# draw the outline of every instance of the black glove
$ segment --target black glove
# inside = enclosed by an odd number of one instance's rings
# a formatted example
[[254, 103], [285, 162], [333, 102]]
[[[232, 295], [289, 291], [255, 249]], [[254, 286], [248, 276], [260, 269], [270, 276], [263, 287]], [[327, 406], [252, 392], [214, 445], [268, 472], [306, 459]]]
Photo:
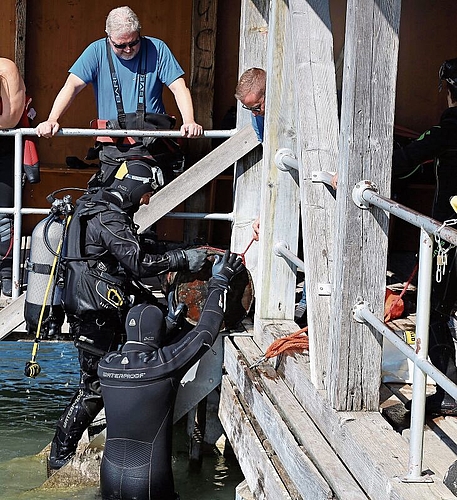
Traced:
[[191, 273], [195, 273], [201, 270], [206, 260], [207, 255], [207, 251], [202, 249], [194, 249], [184, 250], [181, 249], [168, 251], [164, 254], [168, 257], [169, 263], [169, 271], [185, 271], [189, 270]]
[[245, 269], [245, 267], [240, 256], [235, 253], [231, 253], [230, 250], [227, 250], [222, 258], [216, 254], [212, 269], [212, 277], [217, 280], [221, 281], [222, 283], [227, 284], [231, 281], [234, 276], [239, 273]]
[[207, 255], [207, 251], [202, 249], [190, 249], [188, 250], [184, 250], [188, 263], [188, 268], [191, 273], [195, 273], [201, 270], [206, 260]]
[[184, 317], [187, 310], [187, 306], [183, 303], [178, 303], [175, 309], [173, 306], [173, 296], [174, 294], [172, 290], [168, 295], [168, 313], [165, 317], [166, 329], [167, 335], [174, 332], [177, 328], [181, 327], [184, 321]]
[[186, 256], [185, 251], [180, 249], [178, 250], [173, 250], [167, 251], [164, 255], [168, 258], [169, 264], [169, 271], [179, 271], [188, 269], [188, 264]]

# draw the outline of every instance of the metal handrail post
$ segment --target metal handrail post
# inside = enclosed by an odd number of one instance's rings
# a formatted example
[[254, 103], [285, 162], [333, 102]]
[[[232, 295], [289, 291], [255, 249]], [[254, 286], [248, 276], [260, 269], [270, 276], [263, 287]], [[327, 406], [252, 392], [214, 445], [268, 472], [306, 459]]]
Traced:
[[304, 269], [304, 262], [300, 259], [293, 253], [290, 250], [288, 246], [285, 242], [279, 241], [274, 246], [273, 251], [275, 255], [280, 256], [291, 262], [298, 268], [302, 270]]
[[[408, 473], [402, 480], [406, 482], [432, 482], [431, 477], [422, 471], [424, 427], [425, 419], [426, 385], [427, 375], [420, 369], [418, 365], [414, 363], [410, 436]], [[427, 359], [428, 355], [430, 311], [433, 247], [433, 238], [421, 227], [417, 295], [416, 332], [416, 353], [419, 359]]]
[[18, 129], [14, 135], [15, 141], [14, 170], [14, 195], [13, 228], [13, 240], [12, 255], [13, 259], [12, 266], [12, 298], [15, 299], [19, 297], [21, 285], [20, 280], [20, 259], [21, 245], [22, 223], [21, 209], [22, 207], [22, 175], [23, 153], [23, 137], [20, 129]]

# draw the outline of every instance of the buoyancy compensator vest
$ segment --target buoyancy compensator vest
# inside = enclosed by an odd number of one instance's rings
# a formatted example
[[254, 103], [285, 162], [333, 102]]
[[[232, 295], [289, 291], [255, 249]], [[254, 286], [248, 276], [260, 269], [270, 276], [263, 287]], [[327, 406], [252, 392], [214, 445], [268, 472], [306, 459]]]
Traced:
[[95, 216], [101, 212], [109, 210], [123, 210], [110, 203], [102, 200], [92, 201], [89, 196], [86, 200], [82, 200], [76, 210], [68, 229], [66, 253], [64, 260], [64, 277], [65, 285], [63, 292], [62, 301], [65, 313], [71, 318], [83, 319], [89, 317], [99, 317], [101, 313], [109, 314], [118, 313], [128, 305], [129, 299], [125, 293], [125, 284], [122, 278], [114, 277], [106, 271], [100, 259], [107, 251], [103, 252], [98, 255], [86, 256], [81, 252], [84, 245], [83, 238], [88, 219]]
[[52, 206], [50, 215], [38, 223], [32, 232], [30, 254], [26, 262], [27, 278], [27, 287], [25, 300], [24, 315], [28, 331], [46, 336], [46, 334], [51, 335], [59, 334], [64, 320], [64, 313], [61, 303], [62, 288], [57, 286], [59, 265], [62, 255], [65, 251], [64, 247], [66, 226], [73, 209], [70, 196], [66, 196], [63, 200], [55, 200]]

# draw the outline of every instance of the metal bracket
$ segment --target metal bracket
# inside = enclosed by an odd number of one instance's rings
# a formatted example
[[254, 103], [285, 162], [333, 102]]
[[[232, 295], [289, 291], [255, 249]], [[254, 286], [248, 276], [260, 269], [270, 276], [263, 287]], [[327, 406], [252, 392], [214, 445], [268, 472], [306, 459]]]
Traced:
[[283, 257], [283, 253], [281, 251], [281, 247], [286, 248], [284, 249], [288, 250], [290, 249], [288, 244], [286, 242], [282, 241], [278, 241], [273, 247], [273, 251], [276, 256]]
[[361, 323], [365, 323], [365, 319], [363, 317], [361, 313], [361, 311], [367, 308], [371, 310], [369, 302], [362, 300], [364, 299], [358, 298], [357, 301], [356, 305], [353, 307], [352, 312], [353, 318], [356, 322]]
[[432, 477], [428, 474], [424, 472], [420, 477], [412, 476], [407, 475], [401, 478], [400, 477], [401, 482], [406, 483], [433, 483], [434, 481]]
[[294, 153], [289, 149], [285, 148], [281, 148], [276, 151], [275, 157], [275, 162], [278, 169], [282, 171], [288, 171], [292, 168], [298, 171], [298, 161]]
[[319, 283], [318, 286], [318, 295], [321, 296], [330, 296], [332, 287], [331, 283]]
[[314, 183], [324, 183], [328, 184], [330, 180], [335, 173], [334, 172], [320, 171], [312, 171], [311, 174], [311, 181]]
[[365, 210], [369, 209], [371, 205], [367, 201], [363, 199], [363, 193], [367, 190], [371, 190], [378, 193], [378, 188], [376, 184], [371, 181], [367, 180], [362, 180], [356, 184], [352, 192], [352, 198], [355, 204], [360, 208]]

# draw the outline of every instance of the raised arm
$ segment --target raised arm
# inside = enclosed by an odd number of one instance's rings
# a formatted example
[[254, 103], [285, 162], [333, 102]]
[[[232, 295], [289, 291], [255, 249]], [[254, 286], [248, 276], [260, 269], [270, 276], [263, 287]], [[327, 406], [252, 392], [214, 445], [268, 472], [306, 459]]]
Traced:
[[0, 58], [0, 95], [1, 99], [0, 106], [0, 129], [14, 128], [18, 123], [24, 110], [25, 104], [25, 85], [17, 67], [13, 61], [5, 58]]
[[70, 106], [77, 94], [83, 90], [86, 86], [85, 82], [75, 75], [70, 73], [64, 85], [58, 94], [55, 100], [48, 118], [47, 120], [39, 124], [36, 128], [37, 136], [42, 137], [49, 138], [55, 135], [58, 131], [60, 127], [59, 120]]
[[195, 122], [193, 106], [191, 95], [184, 80], [181, 76], [173, 82], [169, 87], [173, 94], [182, 117], [183, 123], [180, 130], [183, 136], [190, 138], [197, 137], [203, 135], [203, 127]]

